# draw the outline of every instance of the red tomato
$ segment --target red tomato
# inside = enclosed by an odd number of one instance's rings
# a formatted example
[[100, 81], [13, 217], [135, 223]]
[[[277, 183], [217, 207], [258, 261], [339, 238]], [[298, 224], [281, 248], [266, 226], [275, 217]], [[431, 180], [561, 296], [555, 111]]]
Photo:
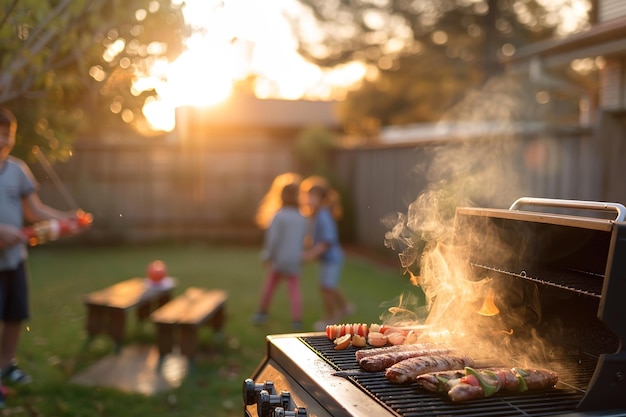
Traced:
[[502, 386], [505, 385], [506, 381], [506, 375], [503, 371], [499, 371], [495, 373], [495, 374], [498, 380], [497, 382]]
[[167, 269], [166, 265], [163, 261], [159, 260], [155, 260], [148, 265], [146, 273], [149, 279], [153, 282], [159, 282], [165, 278], [167, 274]]
[[474, 386], [478, 386], [480, 385], [478, 379], [473, 375], [468, 375], [466, 376], [461, 378], [460, 382], [466, 384]]
[[327, 325], [325, 329], [326, 334], [328, 339], [330, 340], [334, 340], [335, 339], [333, 336], [333, 325]]

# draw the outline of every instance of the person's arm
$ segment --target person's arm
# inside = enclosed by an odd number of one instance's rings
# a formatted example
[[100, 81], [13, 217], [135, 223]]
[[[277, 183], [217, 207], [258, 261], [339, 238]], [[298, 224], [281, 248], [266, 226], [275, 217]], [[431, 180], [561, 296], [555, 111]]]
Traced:
[[308, 250], [303, 253], [303, 259], [306, 261], [310, 261], [316, 259], [324, 253], [330, 246], [331, 245], [327, 242], [317, 242], [312, 248]]
[[37, 193], [33, 192], [22, 198], [22, 204], [24, 212], [24, 216], [27, 221], [33, 223], [40, 221], [52, 219], [66, 219], [77, 218], [77, 213], [74, 211], [68, 211], [66, 212], [55, 209], [42, 203]]
[[275, 258], [279, 237], [279, 232], [281, 225], [279, 216], [275, 216], [272, 220], [268, 228], [265, 233], [264, 240], [264, 244], [262, 252], [261, 258], [265, 266], [271, 265], [272, 262]]
[[335, 238], [333, 226], [331, 218], [325, 215], [325, 213], [320, 213], [316, 219], [316, 228], [318, 235], [317, 241], [312, 248], [307, 251], [303, 254], [303, 259], [306, 261], [314, 260], [318, 258], [330, 248]]

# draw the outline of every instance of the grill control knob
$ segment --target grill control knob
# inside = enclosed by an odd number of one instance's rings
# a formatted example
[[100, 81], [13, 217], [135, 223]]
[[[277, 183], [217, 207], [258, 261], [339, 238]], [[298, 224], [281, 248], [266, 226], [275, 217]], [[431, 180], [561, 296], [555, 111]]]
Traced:
[[291, 403], [291, 396], [289, 392], [287, 391], [282, 391], [280, 395], [281, 399], [281, 404], [282, 408], [286, 409], [290, 409]]
[[291, 396], [289, 392], [284, 391], [279, 395], [275, 395], [271, 394], [266, 390], [260, 391], [257, 403], [257, 413], [259, 417], [272, 417], [274, 410], [278, 407], [286, 408], [290, 408], [291, 400]]
[[274, 417], [307, 417], [307, 413], [306, 408], [300, 407], [298, 407], [292, 411], [287, 411], [283, 408], [281, 407], [277, 407], [274, 411]]
[[256, 403], [260, 392], [264, 390], [271, 394], [275, 394], [274, 385], [272, 381], [266, 381], [263, 383], [256, 383], [251, 379], [249, 378], [244, 381], [243, 386], [243, 400], [245, 405], [251, 405]]

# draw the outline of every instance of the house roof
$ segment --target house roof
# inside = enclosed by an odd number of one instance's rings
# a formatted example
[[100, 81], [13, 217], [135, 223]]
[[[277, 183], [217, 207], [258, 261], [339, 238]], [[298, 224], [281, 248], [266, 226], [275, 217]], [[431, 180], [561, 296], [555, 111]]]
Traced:
[[569, 64], [572, 60], [589, 57], [626, 54], [626, 16], [593, 25], [589, 30], [577, 33], [564, 38], [554, 38], [534, 43], [519, 49], [516, 54], [505, 62], [507, 65], [518, 68], [527, 65], [532, 58], [541, 58], [546, 67], [556, 67]]
[[209, 127], [274, 128], [300, 128], [310, 126], [322, 126], [330, 128], [337, 128], [340, 124], [334, 112], [336, 102], [326, 101], [315, 101], [299, 100], [295, 101], [271, 99], [260, 99], [249, 97], [232, 97], [228, 101], [212, 107], [182, 107], [176, 110], [177, 125], [189, 121]]

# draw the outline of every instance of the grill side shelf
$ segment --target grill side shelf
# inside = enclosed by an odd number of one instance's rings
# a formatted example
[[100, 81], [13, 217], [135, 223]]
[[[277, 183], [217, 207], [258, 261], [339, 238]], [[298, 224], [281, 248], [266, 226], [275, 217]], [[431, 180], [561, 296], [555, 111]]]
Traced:
[[[320, 339], [325, 339], [332, 351], [333, 344], [325, 336], [319, 336], [319, 332], [308, 334], [289, 334], [268, 336], [269, 348], [269, 356], [277, 363], [308, 393], [318, 402], [323, 405], [327, 412], [335, 417], [360, 417], [383, 416], [380, 402], [370, 395], [366, 395], [362, 389], [349, 380], [333, 376], [337, 368], [321, 358], [320, 354], [308, 344], [303, 342], [313, 335]], [[390, 412], [386, 415], [398, 416]]]
[[402, 415], [396, 413], [394, 409], [389, 407], [378, 395], [372, 395], [372, 392], [367, 389], [367, 386], [361, 383], [361, 379], [376, 375], [378, 380], [382, 379], [386, 381], [384, 376], [384, 372], [370, 373], [361, 370], [356, 360], [355, 355], [356, 349], [349, 348], [344, 350], [339, 350], [335, 351], [331, 341], [324, 337], [304, 337], [299, 339], [312, 350], [318, 354], [324, 361], [338, 371], [334, 373], [334, 376], [345, 378], [366, 394], [378, 402], [379, 405], [384, 408], [391, 414], [398, 417], [402, 417]]

